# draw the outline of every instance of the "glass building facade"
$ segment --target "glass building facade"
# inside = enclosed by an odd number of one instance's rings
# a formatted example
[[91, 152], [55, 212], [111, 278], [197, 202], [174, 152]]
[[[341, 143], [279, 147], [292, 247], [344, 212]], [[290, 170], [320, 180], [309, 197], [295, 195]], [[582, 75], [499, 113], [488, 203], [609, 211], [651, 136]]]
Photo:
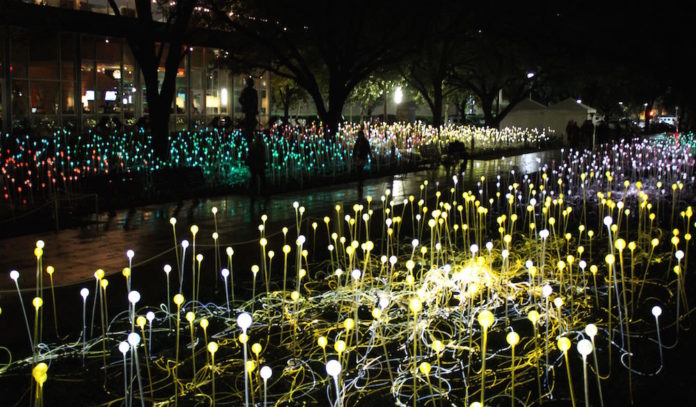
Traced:
[[[81, 130], [97, 126], [132, 126], [142, 117], [148, 117], [146, 90], [137, 61], [132, 54], [125, 39], [81, 32], [72, 32], [7, 25], [0, 25], [0, 129], [7, 132], [17, 129], [25, 129], [32, 132], [49, 133], [56, 129], [66, 127]], [[221, 62], [219, 49], [193, 46], [182, 61], [177, 72], [175, 98], [171, 109], [170, 130], [181, 130], [227, 118], [238, 120], [242, 115], [238, 100], [246, 75], [234, 75]], [[261, 122], [268, 121], [270, 78], [266, 75], [255, 79], [255, 86], [259, 93], [259, 109]], [[61, 1], [56, 6], [108, 13], [107, 1]], [[160, 82], [164, 77], [164, 56], [159, 71]], [[128, 2], [123, 1], [122, 9], [129, 9]]]

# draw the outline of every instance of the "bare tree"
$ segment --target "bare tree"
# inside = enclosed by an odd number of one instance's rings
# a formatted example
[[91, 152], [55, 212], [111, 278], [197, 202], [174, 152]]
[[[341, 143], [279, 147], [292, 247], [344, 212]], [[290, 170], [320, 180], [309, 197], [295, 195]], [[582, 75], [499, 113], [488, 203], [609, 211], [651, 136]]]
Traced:
[[[153, 17], [153, 2], [149, 0], [135, 0], [136, 10], [136, 30], [126, 37], [129, 46], [140, 67], [146, 88], [146, 98], [152, 135], [153, 150], [158, 157], [163, 159], [168, 157], [169, 151], [168, 141], [169, 133], [169, 119], [175, 95], [176, 78], [179, 66], [190, 48], [184, 43], [196, 4], [196, 0], [179, 0], [175, 2], [163, 4], [155, 3], [155, 7], [160, 7], [166, 19], [166, 23], [158, 23]], [[108, 0], [115, 15], [121, 17], [120, 11], [115, 0]], [[164, 57], [164, 77], [160, 85], [158, 75], [158, 69]]]

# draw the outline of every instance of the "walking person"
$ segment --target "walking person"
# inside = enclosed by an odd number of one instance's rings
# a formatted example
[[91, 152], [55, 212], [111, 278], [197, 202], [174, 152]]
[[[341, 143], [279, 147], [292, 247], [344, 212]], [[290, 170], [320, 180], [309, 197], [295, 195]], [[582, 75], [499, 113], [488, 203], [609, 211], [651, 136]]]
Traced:
[[246, 80], [246, 87], [243, 89], [239, 98], [239, 102], [244, 115], [243, 132], [245, 139], [250, 143], [253, 139], [253, 133], [256, 128], [258, 111], [258, 94], [254, 86], [254, 80], [250, 76]]
[[251, 176], [248, 189], [249, 190], [251, 211], [252, 218], [255, 217], [255, 204], [257, 196], [263, 194], [264, 198], [263, 209], [265, 212], [268, 200], [267, 197], [265, 173], [266, 169], [266, 147], [261, 133], [257, 133], [251, 145], [246, 159], [246, 163], [249, 168]]
[[368, 162], [368, 158], [372, 158], [369, 142], [365, 136], [363, 129], [361, 128], [358, 133], [358, 136], [355, 143], [352, 154], [353, 164], [355, 165], [356, 173], [358, 180], [358, 200], [362, 201], [363, 197], [364, 169], [365, 166]]

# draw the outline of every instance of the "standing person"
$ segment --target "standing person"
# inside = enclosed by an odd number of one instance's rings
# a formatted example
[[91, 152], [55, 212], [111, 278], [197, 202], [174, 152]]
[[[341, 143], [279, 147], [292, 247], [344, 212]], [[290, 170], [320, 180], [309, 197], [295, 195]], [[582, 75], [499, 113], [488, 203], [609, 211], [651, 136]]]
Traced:
[[358, 181], [358, 200], [361, 201], [363, 197], [364, 168], [368, 161], [368, 158], [372, 158], [369, 142], [365, 136], [363, 129], [361, 128], [358, 133], [358, 136], [354, 146], [352, 156], [354, 165], [355, 165]]
[[[251, 175], [249, 186], [251, 213], [253, 218], [255, 211], [255, 203], [257, 195], [262, 194], [267, 197], [265, 177], [266, 163], [266, 147], [262, 135], [258, 133], [254, 136], [254, 140], [250, 147], [247, 157], [246, 162], [249, 168]], [[264, 199], [264, 210], [266, 209], [267, 199]]]
[[246, 80], [246, 86], [242, 91], [239, 100], [244, 117], [243, 130], [244, 136], [249, 143], [253, 139], [253, 133], [257, 125], [258, 103], [258, 94], [254, 86], [254, 80], [249, 76]]

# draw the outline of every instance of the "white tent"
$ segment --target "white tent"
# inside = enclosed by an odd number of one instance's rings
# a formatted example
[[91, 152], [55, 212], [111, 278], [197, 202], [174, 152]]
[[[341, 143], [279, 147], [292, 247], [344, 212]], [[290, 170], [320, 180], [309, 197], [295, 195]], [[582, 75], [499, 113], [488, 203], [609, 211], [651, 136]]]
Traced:
[[578, 126], [582, 126], [583, 122], [592, 118], [597, 113], [596, 109], [578, 102], [578, 101], [568, 97], [567, 99], [549, 106], [546, 112], [546, 126], [556, 131], [557, 134], [563, 134], [566, 136], [566, 128], [570, 120], [572, 120], [576, 122]]
[[547, 126], [545, 117], [546, 115], [547, 107], [540, 103], [530, 99], [526, 99], [519, 102], [503, 119], [500, 124], [500, 128], [510, 127], [529, 128], [536, 128], [541, 129]]

